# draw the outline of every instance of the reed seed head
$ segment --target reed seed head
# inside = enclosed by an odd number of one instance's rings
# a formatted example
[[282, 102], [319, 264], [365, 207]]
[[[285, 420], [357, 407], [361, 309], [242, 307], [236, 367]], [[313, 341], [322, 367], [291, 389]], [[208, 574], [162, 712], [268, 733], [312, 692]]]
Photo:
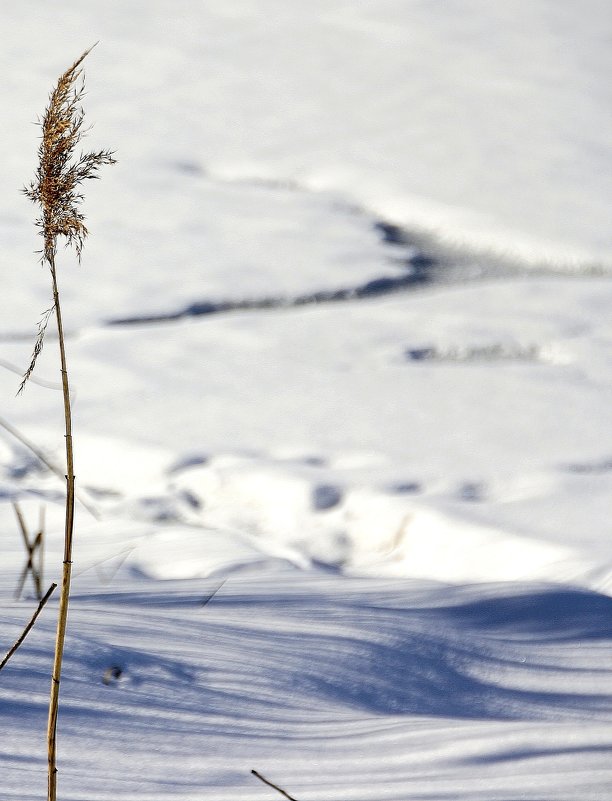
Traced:
[[42, 131], [38, 154], [39, 159], [34, 181], [22, 191], [33, 201], [41, 207], [41, 216], [35, 221], [44, 242], [40, 259], [50, 267], [54, 290], [53, 306], [44, 313], [40, 322], [31, 362], [19, 387], [18, 394], [22, 392], [35, 367], [39, 355], [42, 350], [47, 325], [51, 314], [55, 313], [60, 329], [61, 325], [55, 266], [55, 259], [58, 237], [64, 237], [68, 246], [73, 246], [80, 263], [83, 245], [88, 233], [83, 214], [79, 208], [84, 198], [80, 188], [84, 180], [97, 178], [101, 166], [115, 163], [112, 151], [103, 150], [75, 155], [75, 150], [87, 131], [83, 128], [84, 112], [80, 104], [84, 94], [84, 81], [81, 64], [93, 48], [89, 48], [62, 74], [50, 95], [48, 105], [39, 123]]
[[41, 207], [42, 213], [36, 223], [45, 242], [40, 256], [42, 261], [53, 265], [59, 236], [65, 237], [67, 246], [74, 246], [79, 261], [88, 231], [84, 223], [84, 216], [79, 208], [84, 198], [79, 188], [84, 180], [98, 178], [98, 171], [102, 165], [115, 163], [112, 151], [105, 150], [75, 155], [75, 151], [86, 132], [83, 127], [84, 113], [80, 104], [84, 93], [84, 83], [81, 65], [92, 48], [88, 48], [62, 75], [50, 95], [48, 105], [39, 123], [42, 130], [42, 136], [38, 152], [39, 160], [34, 181], [23, 190], [30, 199]]

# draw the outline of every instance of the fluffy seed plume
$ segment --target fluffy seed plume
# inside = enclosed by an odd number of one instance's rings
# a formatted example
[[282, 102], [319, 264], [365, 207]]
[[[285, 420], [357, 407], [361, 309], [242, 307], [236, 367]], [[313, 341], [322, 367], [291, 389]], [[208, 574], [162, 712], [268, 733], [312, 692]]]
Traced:
[[[49, 98], [49, 103], [39, 124], [42, 130], [42, 135], [38, 153], [39, 160], [34, 180], [22, 192], [41, 208], [41, 216], [35, 221], [43, 240], [40, 262], [48, 264], [54, 276], [58, 236], [64, 237], [68, 246], [73, 246], [80, 263], [82, 250], [88, 231], [84, 223], [84, 216], [79, 207], [84, 198], [79, 188], [84, 180], [98, 178], [98, 171], [102, 165], [115, 163], [112, 151], [104, 150], [76, 155], [74, 151], [86, 133], [83, 127], [84, 112], [80, 104], [84, 93], [84, 81], [82, 74], [81, 64], [93, 48], [88, 48], [59, 79]], [[39, 329], [31, 363], [19, 388], [20, 393], [34, 369], [37, 358], [41, 351], [49, 315], [45, 314]]]

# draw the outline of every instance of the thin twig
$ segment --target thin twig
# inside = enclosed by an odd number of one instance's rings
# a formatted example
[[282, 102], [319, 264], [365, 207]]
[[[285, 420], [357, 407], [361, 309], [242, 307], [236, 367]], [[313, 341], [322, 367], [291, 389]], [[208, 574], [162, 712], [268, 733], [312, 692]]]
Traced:
[[41, 504], [39, 512], [39, 530], [36, 538], [39, 539], [38, 550], [39, 556], [38, 569], [38, 573], [41, 584], [43, 579], [44, 557], [45, 527], [45, 506]]
[[20, 600], [27, 578], [29, 566], [27, 561], [19, 577], [18, 584], [14, 594], [14, 600]]
[[58, 585], [54, 582], [49, 588], [44, 596], [40, 601], [37, 608], [29, 622], [17, 640], [8, 652], [0, 664], [0, 671], [6, 664], [23, 642], [31, 629], [35, 623], [37, 618], [53, 592]]
[[[25, 547], [28, 553], [28, 557], [20, 576], [15, 593], [15, 599], [19, 599], [23, 590], [24, 585], [29, 572], [31, 572], [37, 602], [42, 598], [42, 544], [44, 531], [41, 523], [41, 527], [31, 543], [30, 536], [21, 509], [17, 501], [13, 501], [13, 505]], [[40, 551], [39, 563], [40, 567], [36, 568], [34, 564], [34, 557], [37, 551]]]
[[20, 577], [15, 595], [16, 600], [21, 596], [28, 572], [31, 572], [34, 584], [37, 600], [42, 599], [42, 558], [39, 560], [41, 565], [41, 570], [37, 569], [34, 564], [34, 557], [37, 550], [41, 547], [43, 534], [42, 528], [37, 534], [32, 542], [30, 542], [28, 532], [22, 512], [17, 502], [13, 502], [13, 506], [28, 556]]
[[13, 501], [13, 506], [15, 513], [24, 542], [29, 554], [31, 549], [28, 536], [27, 529], [24, 518], [18, 503]]
[[[40, 600], [42, 596], [42, 573], [40, 569], [34, 566], [34, 562], [32, 562], [32, 574], [35, 586], [35, 590], [37, 599]], [[33, 543], [32, 550], [33, 555], [42, 549], [43, 531], [39, 531], [36, 535]], [[42, 564], [42, 560], [39, 558], [39, 564]]]
[[259, 779], [264, 783], [276, 790], [281, 794], [291, 801], [298, 801], [294, 797], [290, 795], [284, 790], [279, 787], [275, 784], [264, 777], [258, 772], [252, 768], [251, 773]]

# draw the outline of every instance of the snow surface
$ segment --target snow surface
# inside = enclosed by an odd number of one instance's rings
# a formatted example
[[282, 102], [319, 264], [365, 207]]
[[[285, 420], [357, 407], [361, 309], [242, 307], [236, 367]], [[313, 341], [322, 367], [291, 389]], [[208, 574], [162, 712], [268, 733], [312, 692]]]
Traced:
[[[4, 178], [0, 192], [3, 280], [0, 350], [1, 645], [7, 650], [34, 609], [31, 585], [22, 600], [12, 598], [25, 557], [11, 502], [18, 500], [34, 533], [42, 505], [46, 513], [45, 583], [59, 578], [63, 545], [63, 482], [4, 426], [13, 427], [63, 472], [63, 419], [55, 343], [50, 330], [34, 379], [20, 398], [14, 395], [32, 349], [37, 319], [51, 303], [47, 276], [36, 264], [32, 208], [16, 193], [34, 171], [37, 131], [32, 126], [56, 77], [84, 48], [101, 39], [86, 63], [91, 147], [115, 147], [119, 163], [88, 188], [85, 209], [92, 231], [79, 268], [67, 254], [60, 272], [74, 404], [77, 485], [79, 489], [74, 574], [58, 740], [60, 797], [71, 801], [252, 800], [281, 797], [250, 774], [254, 768], [302, 801], [594, 801], [608, 798], [612, 779], [612, 557], [610, 542], [612, 364], [610, 40], [612, 17], [606, 1], [509, 0], [503, 7], [483, 0], [326, 2], [139, 0], [44, 3], [32, 0], [3, 13]], [[0, 797], [25, 801], [45, 797], [46, 709], [57, 598], [0, 675]]]

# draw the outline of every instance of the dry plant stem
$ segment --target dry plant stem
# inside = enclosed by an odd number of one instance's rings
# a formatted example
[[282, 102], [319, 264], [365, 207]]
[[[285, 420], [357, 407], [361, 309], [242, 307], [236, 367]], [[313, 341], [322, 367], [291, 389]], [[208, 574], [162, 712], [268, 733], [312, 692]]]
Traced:
[[53, 592], [56, 588], [57, 584], [53, 583], [49, 588], [46, 593], [40, 601], [36, 610], [29, 622], [19, 637], [4, 658], [0, 664], [0, 669], [1, 671], [23, 642], [31, 629], [34, 625], [40, 613]]
[[49, 267], [52, 282], [53, 306], [45, 311], [41, 319], [31, 361], [19, 388], [21, 393], [32, 374], [43, 346], [46, 328], [51, 315], [55, 313], [58, 335], [65, 423], [66, 473], [66, 506], [63, 568], [50, 696], [47, 737], [48, 743], [48, 801], [56, 801], [57, 768], [56, 763], [56, 739], [60, 685], [71, 581], [75, 494], [70, 393], [66, 361], [65, 340], [55, 262], [58, 237], [64, 237], [66, 244], [74, 247], [79, 262], [88, 231], [84, 223], [84, 216], [79, 207], [83, 199], [81, 184], [86, 180], [96, 178], [101, 165], [116, 163], [111, 152], [104, 150], [76, 155], [76, 148], [85, 133], [83, 128], [84, 114], [80, 104], [84, 91], [81, 64], [92, 48], [81, 55], [60, 77], [50, 96], [48, 105], [40, 124], [42, 130], [38, 165], [34, 180], [24, 190], [25, 195], [40, 207], [42, 212], [36, 223], [44, 243], [41, 252], [41, 262]]
[[74, 486], [75, 482], [72, 440], [72, 422], [69, 386], [62, 319], [54, 257], [51, 257], [50, 263], [55, 311], [59, 343], [62, 383], [64, 404], [67, 475], [66, 473], [66, 501], [64, 555], [54, 659], [52, 673], [47, 735], [48, 739], [48, 801], [55, 801], [57, 781], [56, 752], [56, 738], [60, 683], [68, 610], [72, 568], [72, 549], [74, 522]]
[[39, 541], [38, 550], [39, 556], [38, 569], [38, 573], [41, 583], [44, 573], [44, 557], [45, 535], [45, 509], [44, 505], [41, 505], [39, 515], [39, 530], [37, 536], [37, 540]]
[[[28, 573], [33, 567], [33, 547], [30, 543], [25, 521], [19, 505], [15, 502], [13, 506], [27, 553], [27, 560], [19, 579], [17, 588], [15, 592], [15, 601], [21, 597]], [[40, 600], [41, 596], [37, 595], [37, 600]]]
[[284, 790], [279, 787], [275, 784], [270, 781], [263, 776], [256, 770], [252, 769], [251, 773], [263, 782], [277, 791], [282, 795], [291, 801], [298, 801], [294, 797], [290, 795]]
[[37, 550], [41, 547], [42, 541], [42, 533], [39, 532], [31, 545], [26, 545], [28, 552], [28, 557], [21, 574], [15, 594], [15, 601], [20, 599], [28, 573], [31, 571], [33, 579], [37, 601], [42, 598], [42, 572], [34, 566], [34, 556]]
[[42, 595], [42, 552], [39, 558], [39, 568], [35, 567], [34, 563], [35, 555], [38, 550], [42, 551], [43, 531], [42, 524], [32, 543], [30, 540], [24, 518], [18, 503], [14, 501], [13, 506], [28, 556], [26, 563], [20, 577], [15, 595], [16, 600], [21, 596], [28, 572], [31, 572], [34, 584], [37, 600], [41, 601]]

